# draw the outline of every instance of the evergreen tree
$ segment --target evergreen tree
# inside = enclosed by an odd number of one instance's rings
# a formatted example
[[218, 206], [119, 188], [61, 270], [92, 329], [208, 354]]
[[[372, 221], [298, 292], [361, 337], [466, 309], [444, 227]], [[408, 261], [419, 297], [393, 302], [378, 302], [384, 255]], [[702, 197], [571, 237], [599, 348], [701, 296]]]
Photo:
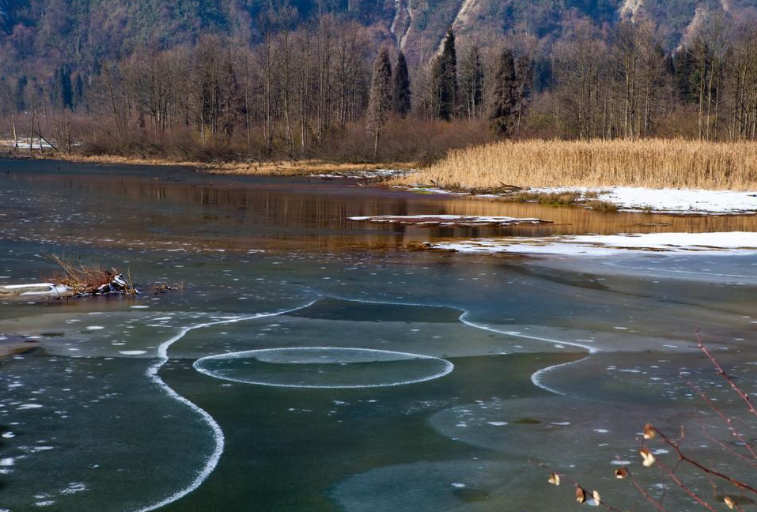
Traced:
[[460, 91], [461, 101], [469, 118], [476, 118], [480, 116], [483, 105], [484, 68], [482, 62], [479, 48], [473, 45], [468, 52], [462, 64], [461, 69]]
[[685, 48], [676, 56], [673, 62], [675, 85], [678, 96], [681, 101], [687, 103], [696, 103], [698, 99], [697, 81], [695, 77], [697, 64], [696, 58], [692, 50]]
[[533, 87], [534, 63], [528, 56], [522, 55], [516, 61], [517, 98], [516, 113], [517, 117], [516, 126], [516, 131], [519, 131], [521, 122], [527, 111], [529, 106]]
[[83, 104], [84, 94], [84, 85], [81, 73], [79, 73], [76, 79], [74, 89], [73, 101], [74, 107], [78, 107]]
[[444, 41], [442, 53], [435, 60], [432, 73], [432, 92], [433, 96], [432, 101], [436, 114], [437, 118], [447, 121], [451, 120], [455, 113], [457, 102], [458, 91], [457, 76], [457, 63], [454, 32], [450, 29], [447, 33], [446, 37]]
[[23, 75], [17, 80], [14, 92], [14, 99], [16, 111], [20, 112], [24, 112], [26, 108], [26, 90], [28, 82], [27, 76]]
[[53, 84], [53, 89], [51, 97], [54, 106], [62, 109], [66, 108], [71, 109], [73, 105], [73, 90], [70, 70], [64, 67], [62, 67], [55, 70]]
[[61, 69], [57, 67], [54, 72], [53, 84], [51, 92], [50, 97], [52, 104], [56, 107], [60, 107], [62, 100], [61, 101], [62, 93], [62, 86]]
[[490, 116], [491, 126], [493, 130], [498, 137], [506, 136], [511, 134], [516, 120], [516, 111], [518, 100], [518, 85], [513, 54], [509, 49], [505, 49], [500, 56], [497, 66], [494, 83], [493, 94], [493, 102]]
[[377, 159], [381, 130], [386, 122], [388, 114], [392, 109], [393, 100], [392, 91], [392, 72], [390, 59], [388, 50], [383, 48], [375, 62], [370, 92], [370, 97], [368, 111], [368, 125], [374, 136], [374, 159]]
[[71, 71], [67, 68], [63, 68], [61, 71], [61, 78], [62, 82], [61, 87], [61, 91], [62, 107], [71, 110], [73, 107], [73, 89], [71, 77]]
[[534, 91], [541, 93], [554, 87], [555, 83], [553, 73], [553, 62], [551, 58], [545, 57], [537, 57], [534, 63], [533, 86]]
[[403, 117], [407, 116], [411, 109], [411, 95], [409, 74], [406, 60], [403, 52], [401, 50], [398, 55], [397, 63], [393, 77], [393, 111]]

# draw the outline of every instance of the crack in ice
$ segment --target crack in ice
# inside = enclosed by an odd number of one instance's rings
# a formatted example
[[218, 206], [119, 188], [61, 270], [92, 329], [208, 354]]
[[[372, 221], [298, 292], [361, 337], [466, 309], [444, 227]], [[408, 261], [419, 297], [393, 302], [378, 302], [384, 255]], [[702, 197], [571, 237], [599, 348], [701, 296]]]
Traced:
[[307, 304], [299, 307], [272, 313], [260, 313], [253, 315], [241, 316], [223, 320], [204, 323], [182, 328], [177, 334], [159, 346], [157, 352], [158, 361], [149, 367], [146, 373], [149, 379], [159, 386], [169, 397], [186, 406], [201, 417], [203, 422], [212, 430], [215, 444], [213, 452], [206, 460], [205, 465], [193, 480], [190, 485], [180, 490], [156, 503], [132, 510], [129, 512], [149, 512], [163, 507], [179, 500], [199, 488], [215, 469], [224, 450], [225, 442], [225, 436], [220, 426], [209, 413], [178, 393], [162, 380], [159, 374], [160, 369], [169, 361], [168, 350], [175, 343], [194, 330], [220, 325], [231, 324], [251, 320], [279, 316], [301, 310], [311, 306], [318, 301], [314, 300]]
[[[200, 416], [205, 424], [212, 430], [215, 443], [214, 451], [206, 460], [205, 465], [189, 486], [156, 503], [137, 509], [129, 512], [151, 512], [177, 501], [199, 488], [215, 469], [224, 450], [225, 437], [221, 428], [209, 413], [179, 394], [164, 382], [159, 375], [159, 370], [169, 361], [168, 350], [172, 345], [194, 330], [220, 325], [231, 324], [239, 322], [283, 315], [307, 308], [317, 303], [321, 298], [299, 307], [272, 313], [263, 313], [204, 323], [182, 328], [179, 333], [160, 345], [157, 353], [158, 361], [149, 367], [146, 374], [155, 383], [170, 397], [188, 407]], [[574, 342], [568, 342], [497, 329], [470, 321], [466, 318], [471, 312], [460, 307], [410, 303], [387, 302], [333, 297], [342, 300], [361, 303], [391, 305], [425, 307], [446, 307], [462, 311], [458, 321], [470, 327], [513, 337], [541, 341], [556, 345], [568, 345], [583, 349], [589, 352], [588, 356], [579, 360], [551, 366], [535, 372], [531, 377], [532, 383], [539, 388], [558, 395], [567, 396], [566, 394], [543, 384], [540, 379], [544, 374], [554, 370], [585, 361], [598, 351], [593, 347]], [[442, 361], [446, 363], [444, 373], [408, 383], [423, 382], [443, 377], [450, 373], [454, 368], [453, 363], [442, 358], [406, 353], [412, 356]], [[202, 373], [209, 374], [197, 367], [197, 363], [206, 357], [195, 361], [194, 367]], [[279, 386], [283, 387], [316, 387], [314, 386]], [[382, 386], [358, 386], [361, 387], [386, 387]], [[391, 384], [396, 386], [401, 384]]]
[[[454, 369], [454, 364], [443, 358], [406, 352], [372, 349], [346, 347], [289, 347], [283, 348], [262, 349], [230, 353], [204, 357], [195, 361], [193, 367], [200, 373], [216, 378], [240, 383], [271, 387], [310, 389], [354, 389], [392, 387], [421, 383], [441, 378], [451, 373]], [[444, 367], [441, 371], [427, 376], [415, 379], [377, 384], [331, 385], [321, 385], [291, 384], [249, 380], [219, 375], [215, 372], [203, 367], [204, 361], [242, 358], [250, 355], [280, 352], [307, 351], [336, 351], [370, 353], [372, 354], [401, 356], [411, 360], [417, 359], [434, 361], [443, 363]]]
[[542, 382], [542, 378], [545, 374], [558, 369], [584, 362], [599, 351], [594, 347], [575, 342], [570, 342], [523, 334], [515, 331], [507, 331], [496, 329], [486, 325], [473, 322], [466, 318], [471, 314], [468, 310], [455, 306], [414, 303], [384, 302], [359, 299], [352, 299], [334, 296], [333, 297], [341, 300], [371, 304], [393, 305], [423, 307], [445, 307], [463, 312], [458, 319], [463, 324], [473, 328], [517, 338], [534, 340], [549, 343], [555, 345], [566, 345], [580, 348], [587, 351], [588, 355], [581, 359], [547, 367], [537, 371], [531, 377], [531, 381], [535, 386], [548, 392], [562, 396], [569, 396], [569, 395], [546, 385]]

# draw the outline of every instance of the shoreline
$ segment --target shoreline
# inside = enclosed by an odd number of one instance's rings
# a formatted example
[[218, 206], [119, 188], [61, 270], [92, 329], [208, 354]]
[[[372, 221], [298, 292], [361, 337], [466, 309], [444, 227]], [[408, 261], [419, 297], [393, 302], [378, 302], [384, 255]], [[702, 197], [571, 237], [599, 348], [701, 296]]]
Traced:
[[314, 174], [325, 173], [338, 177], [354, 175], [362, 172], [389, 169], [398, 169], [405, 170], [417, 168], [418, 164], [414, 162], [364, 163], [348, 163], [314, 159], [306, 160], [274, 160], [261, 162], [255, 161], [208, 162], [177, 160], [166, 158], [145, 158], [110, 155], [83, 155], [74, 153], [52, 152], [41, 153], [27, 150], [12, 151], [0, 150], [0, 158], [15, 160], [43, 160], [82, 164], [172, 167], [181, 167], [211, 174], [278, 176], [306, 176]]
[[639, 213], [684, 216], [757, 216], [757, 191], [724, 190], [685, 188], [664, 188], [609, 186], [601, 187], [577, 187], [521, 188], [505, 191], [431, 187], [419, 185], [412, 186], [394, 185], [390, 185], [407, 191], [425, 195], [456, 196], [523, 204], [530, 203], [554, 207], [569, 207], [613, 213]]
[[213, 175], [314, 177], [329, 180], [350, 178], [371, 181], [373, 185], [381, 185], [417, 194], [458, 196], [515, 203], [536, 203], [553, 207], [570, 207], [609, 212], [663, 214], [693, 216], [749, 216], [757, 214], [757, 192], [732, 189], [632, 187], [619, 185], [594, 187], [580, 186], [525, 187], [507, 185], [488, 188], [450, 186], [437, 182], [421, 184], [429, 169], [421, 169], [413, 162], [369, 163], [348, 163], [317, 160], [254, 162], [231, 161], [223, 162], [182, 161], [163, 158], [145, 158], [105, 155], [86, 156], [81, 154], [57, 152], [37, 153], [24, 150], [15, 152], [0, 149], [0, 158], [31, 160], [61, 161], [74, 164], [138, 166], [181, 168], [198, 173]]

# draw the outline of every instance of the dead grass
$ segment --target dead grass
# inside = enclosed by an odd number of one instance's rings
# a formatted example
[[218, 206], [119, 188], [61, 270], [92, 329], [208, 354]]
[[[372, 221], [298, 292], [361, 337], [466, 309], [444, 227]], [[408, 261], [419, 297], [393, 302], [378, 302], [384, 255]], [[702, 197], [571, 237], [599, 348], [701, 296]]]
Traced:
[[[98, 265], [94, 264], [87, 264], [80, 261], [73, 263], [55, 255], [49, 255], [50, 259], [60, 267], [60, 271], [49, 279], [50, 282], [69, 287], [75, 294], [92, 294], [97, 293], [100, 288], [110, 284], [116, 276], [120, 274], [115, 268], [109, 270]], [[127, 271], [125, 278], [127, 284], [124, 293], [128, 295], [132, 295], [137, 293], [132, 281], [130, 272]]]
[[534, 192], [526, 191], [508, 195], [506, 199], [518, 202], [535, 202], [541, 204], [556, 206], [573, 206], [582, 201], [582, 195], [577, 192], [557, 192], [553, 193], [543, 192]]
[[328, 174], [340, 174], [347, 175], [364, 171], [371, 171], [381, 169], [408, 169], [416, 167], [416, 163], [399, 162], [372, 164], [333, 163], [317, 160], [310, 160], [306, 161], [296, 161], [268, 162], [260, 164], [235, 163], [223, 164], [212, 169], [214, 173], [243, 175], [247, 174], [274, 175], [306, 175], [323, 173]]
[[516, 142], [508, 141], [451, 151], [445, 159], [413, 175], [396, 178], [392, 183], [398, 185], [430, 184], [434, 186], [451, 189], [500, 189], [504, 187], [571, 187], [634, 186], [656, 188], [697, 188], [717, 190], [747, 190], [757, 188], [757, 142], [720, 143], [699, 141], [652, 139], [639, 141], [549, 141], [539, 140]]
[[216, 174], [245, 175], [272, 175], [295, 176], [324, 173], [333, 174], [348, 174], [381, 169], [409, 169], [417, 167], [417, 162], [398, 162], [370, 164], [354, 163], [338, 163], [319, 160], [256, 162], [227, 162], [211, 163], [195, 161], [175, 160], [164, 158], [141, 158], [134, 156], [98, 155], [69, 154], [49, 152], [43, 155], [34, 152], [34, 157], [67, 161], [77, 163], [84, 163], [108, 165], [137, 165], [189, 167], [201, 171]]
[[532, 191], [526, 190], [526, 191], [507, 193], [500, 197], [504, 200], [513, 202], [536, 203], [551, 206], [579, 206], [605, 212], [617, 212], [618, 208], [615, 204], [597, 199], [599, 194], [595, 192], [588, 192], [583, 194], [579, 192], [570, 191], [558, 192], [548, 192]]

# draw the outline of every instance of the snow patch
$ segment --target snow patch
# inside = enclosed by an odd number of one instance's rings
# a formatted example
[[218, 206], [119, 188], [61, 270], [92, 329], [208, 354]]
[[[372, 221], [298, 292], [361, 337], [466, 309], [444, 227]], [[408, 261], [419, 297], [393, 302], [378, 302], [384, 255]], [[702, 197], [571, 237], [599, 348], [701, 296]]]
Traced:
[[17, 410], [28, 410], [42, 408], [43, 406], [39, 404], [36, 404], [31, 403], [27, 404], [23, 404], [18, 407], [17, 406]]
[[471, 14], [473, 9], [477, 2], [477, 0], [464, 0], [464, 1], [452, 25], [453, 30], [458, 31], [461, 27], [469, 24], [471, 18]]
[[711, 255], [757, 253], [757, 232], [717, 232], [715, 233], [668, 233], [570, 236], [539, 238], [520, 238], [484, 239], [459, 242], [447, 242], [428, 244], [428, 248], [466, 253], [475, 253], [492, 254], [498, 253], [545, 254], [571, 256], [607, 256], [621, 254], [654, 252], [658, 254], [700, 254]]
[[622, 210], [629, 211], [651, 211], [663, 213], [682, 214], [708, 214], [712, 215], [743, 214], [752, 214], [757, 213], [757, 191], [716, 191], [696, 189], [654, 189], [638, 187], [610, 187], [600, 188], [567, 187], [563, 188], [544, 188], [530, 190], [535, 192], [550, 193], [576, 192], [585, 196], [589, 194], [597, 194], [597, 200], [612, 203]]
[[42, 146], [42, 149], [53, 149], [53, 145], [49, 142], [43, 139], [41, 142], [39, 139], [32, 139], [31, 144], [27, 138], [20, 138], [16, 143], [12, 140], [0, 140], [0, 146], [10, 147], [11, 148], [16, 147], [17, 149], [30, 150], [38, 149]]
[[631, 21], [636, 21], [636, 14], [644, 4], [644, 0], [625, 0], [621, 8], [620, 13], [621, 18], [630, 17]]
[[702, 6], [697, 6], [692, 20], [684, 31], [681, 43], [677, 49], [680, 50], [691, 45], [696, 37], [702, 29], [707, 19], [708, 11], [706, 7]]

